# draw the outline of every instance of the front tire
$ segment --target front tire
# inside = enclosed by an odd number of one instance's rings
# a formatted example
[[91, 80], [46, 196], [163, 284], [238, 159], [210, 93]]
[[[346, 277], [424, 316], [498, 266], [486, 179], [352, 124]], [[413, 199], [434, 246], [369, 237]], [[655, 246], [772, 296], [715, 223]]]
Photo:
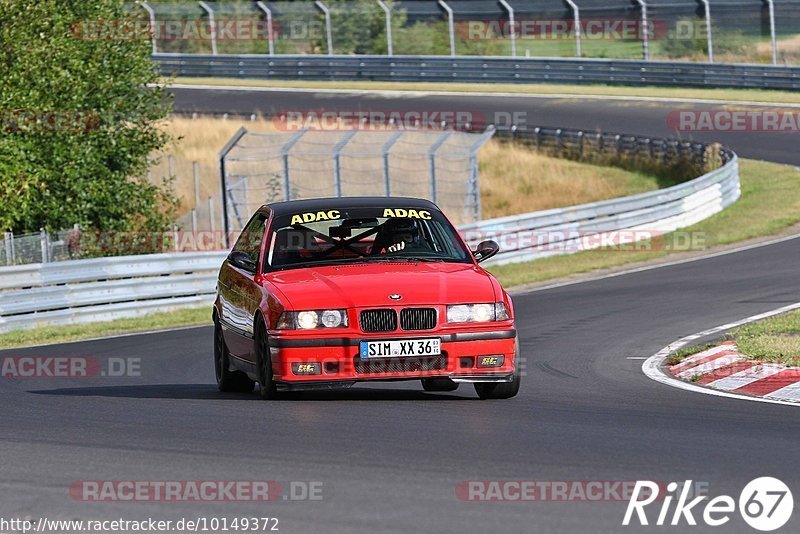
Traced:
[[255, 332], [256, 356], [256, 362], [258, 373], [258, 380], [260, 385], [259, 394], [263, 400], [269, 400], [277, 397], [277, 389], [273, 377], [272, 364], [266, 329], [262, 318], [259, 318], [257, 324]]
[[214, 325], [214, 357], [215, 375], [218, 388], [220, 392], [243, 392], [248, 393], [253, 391], [255, 384], [246, 374], [240, 371], [230, 371], [229, 352], [226, 345], [221, 327], [217, 318], [215, 316]]
[[511, 382], [495, 383], [474, 383], [475, 390], [479, 397], [484, 400], [493, 399], [508, 399], [517, 395], [519, 391], [521, 383], [521, 368], [520, 347], [519, 340], [515, 339], [515, 359], [514, 357], [515, 369]]

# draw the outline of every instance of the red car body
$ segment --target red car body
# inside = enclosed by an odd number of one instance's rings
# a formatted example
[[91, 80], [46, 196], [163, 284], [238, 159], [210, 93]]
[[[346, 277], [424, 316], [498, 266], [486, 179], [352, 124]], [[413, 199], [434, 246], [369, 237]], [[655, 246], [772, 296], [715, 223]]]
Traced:
[[[516, 394], [519, 387], [518, 345], [511, 299], [495, 278], [478, 264], [476, 257], [434, 204], [421, 199], [381, 198], [320, 199], [277, 203], [262, 206], [249, 222], [220, 271], [213, 315], [215, 326], [215, 366], [221, 390], [252, 390], [255, 382], [261, 383], [262, 396], [269, 397], [284, 389], [307, 389], [349, 386], [357, 382], [379, 380], [422, 380], [427, 390], [452, 391], [460, 382], [473, 382], [483, 398], [507, 398]], [[431, 214], [453, 230], [453, 246], [467, 251], [458, 262], [405, 260], [371, 256], [339, 263], [272, 269], [269, 262], [278, 249], [276, 220], [298, 222], [293, 228], [305, 228], [301, 219], [345, 213], [352, 208]], [[342, 310], [344, 324], [330, 328], [319, 326], [307, 330], [291, 326], [296, 314], [305, 310]], [[494, 321], [451, 323], [448, 306], [487, 304], [495, 309]], [[348, 255], [346, 238], [337, 240], [321, 235], [323, 241], [315, 237], [315, 246], [338, 247]], [[414, 356], [368, 357], [369, 350], [380, 354], [391, 347], [395, 351], [418, 351]], [[380, 226], [371, 231], [367, 220], [366, 232], [380, 232]], [[496, 252], [496, 244], [490, 244], [489, 252]], [[334, 220], [334, 226], [350, 224]], [[321, 253], [325, 260], [334, 254]], [[282, 329], [282, 320], [291, 327]], [[250, 245], [239, 243], [250, 238]], [[241, 255], [245, 250], [251, 261]], [[354, 219], [356, 225], [365, 219]]]

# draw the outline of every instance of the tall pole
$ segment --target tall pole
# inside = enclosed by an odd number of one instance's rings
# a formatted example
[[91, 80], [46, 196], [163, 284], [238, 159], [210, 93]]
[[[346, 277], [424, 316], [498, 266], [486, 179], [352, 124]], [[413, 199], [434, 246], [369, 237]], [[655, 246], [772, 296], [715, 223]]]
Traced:
[[214, 12], [212, 8], [204, 1], [198, 1], [199, 5], [205, 10], [209, 17], [211, 37], [212, 55], [218, 55], [217, 44], [217, 36], [215, 20]]
[[265, 12], [267, 19], [267, 23], [268, 45], [269, 55], [274, 55], [274, 41], [273, 24], [272, 11], [264, 2], [259, 0], [257, 3], [257, 5], [261, 10]]
[[155, 12], [151, 6], [145, 1], [141, 1], [142, 8], [146, 10], [149, 16], [151, 28], [152, 50], [152, 54], [157, 54], [157, 25]]
[[574, 15], [574, 27], [576, 43], [576, 57], [581, 57], [582, 55], [581, 23], [580, 12], [579, 6], [572, 0], [566, 0], [568, 4], [572, 8]]
[[505, 0], [499, 0], [500, 4], [507, 10], [509, 17], [510, 34], [511, 54], [512, 57], [516, 57], [516, 36], [515, 17], [513, 7]]
[[774, 0], [767, 0], [768, 5], [769, 9], [770, 23], [771, 40], [772, 46], [772, 61], [773, 65], [777, 65], [778, 61], [776, 28], [775, 9]]
[[641, 10], [642, 36], [643, 34], [643, 56], [646, 61], [650, 59], [649, 42], [649, 22], [648, 18], [647, 5], [645, 0], [636, 0], [640, 6]]
[[387, 44], [387, 48], [388, 56], [393, 56], [392, 32], [391, 19], [391, 9], [381, 0], [377, 0], [379, 5], [385, 13], [386, 25]]
[[454, 12], [447, 4], [444, 0], [438, 0], [438, 4], [445, 10], [448, 15], [449, 40], [450, 42], [450, 56], [454, 58], [456, 54], [455, 47], [454, 16]]
[[331, 20], [330, 11], [326, 5], [320, 0], [315, 0], [315, 4], [323, 13], [325, 17], [326, 34], [327, 42], [327, 47], [328, 55], [333, 55], [332, 34]]
[[711, 17], [710, 4], [709, 0], [699, 0], [704, 4], [705, 20], [706, 20], [708, 57], [710, 63], [714, 63], [713, 40], [712, 24]]

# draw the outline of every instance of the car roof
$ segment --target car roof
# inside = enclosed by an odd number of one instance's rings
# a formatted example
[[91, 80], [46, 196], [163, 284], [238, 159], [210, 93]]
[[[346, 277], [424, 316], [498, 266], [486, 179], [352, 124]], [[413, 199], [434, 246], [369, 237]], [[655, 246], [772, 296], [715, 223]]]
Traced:
[[276, 202], [264, 205], [273, 211], [275, 215], [291, 214], [306, 211], [320, 211], [334, 209], [359, 208], [371, 207], [382, 208], [410, 208], [440, 210], [433, 202], [423, 199], [399, 197], [345, 197], [323, 198]]

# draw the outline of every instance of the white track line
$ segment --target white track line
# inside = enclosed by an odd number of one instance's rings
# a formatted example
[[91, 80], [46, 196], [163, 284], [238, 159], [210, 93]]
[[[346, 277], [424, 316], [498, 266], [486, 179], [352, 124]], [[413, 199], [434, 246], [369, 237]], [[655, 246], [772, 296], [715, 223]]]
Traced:
[[662, 371], [662, 365], [671, 353], [698, 339], [725, 331], [749, 323], [798, 309], [800, 309], [800, 303], [793, 304], [703, 331], [677, 340], [647, 359], [643, 364], [642, 369], [645, 375], [654, 380], [666, 385], [703, 394], [764, 403], [788, 405], [797, 407], [799, 403], [784, 400], [749, 396], [711, 389], [673, 378]]
[[149, 87], [163, 87], [181, 89], [246, 91], [257, 92], [286, 92], [316, 94], [344, 94], [367, 95], [423, 97], [427, 96], [484, 97], [556, 99], [604, 100], [629, 102], [633, 101], [652, 102], [701, 104], [736, 105], [751, 107], [792, 108], [800, 108], [800, 103], [785, 103], [754, 101], [734, 101], [719, 99], [711, 99], [612, 95], [602, 95], [573, 93], [512, 93], [406, 90], [339, 89], [317, 88], [270, 87], [229, 85], [193, 84], [175, 84], [148, 84]]

